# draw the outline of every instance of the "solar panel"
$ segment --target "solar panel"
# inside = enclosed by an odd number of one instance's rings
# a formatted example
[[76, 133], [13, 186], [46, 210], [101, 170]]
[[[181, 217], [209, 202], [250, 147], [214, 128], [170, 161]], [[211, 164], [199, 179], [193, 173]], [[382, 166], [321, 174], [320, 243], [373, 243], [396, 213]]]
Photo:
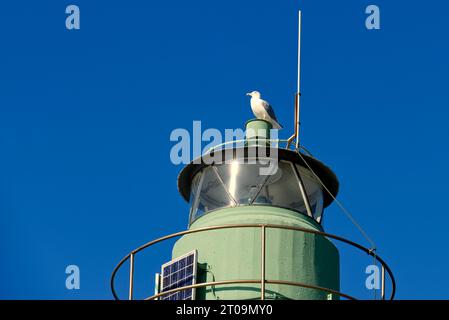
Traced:
[[[170, 290], [186, 286], [191, 285], [196, 283], [197, 263], [197, 251], [194, 250], [173, 260], [162, 265], [161, 270], [161, 288], [160, 292], [164, 292]], [[160, 300], [195, 300], [195, 289], [192, 288], [161, 296]]]

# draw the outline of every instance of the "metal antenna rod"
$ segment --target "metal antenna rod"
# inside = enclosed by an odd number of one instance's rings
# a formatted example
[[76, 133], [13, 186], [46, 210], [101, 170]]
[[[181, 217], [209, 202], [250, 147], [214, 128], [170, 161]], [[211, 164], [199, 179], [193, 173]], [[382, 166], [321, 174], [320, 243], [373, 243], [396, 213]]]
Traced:
[[298, 13], [298, 54], [297, 59], [298, 57], [297, 66], [297, 82], [296, 103], [296, 120], [295, 118], [296, 124], [295, 130], [296, 134], [296, 148], [299, 148], [300, 141], [299, 137], [300, 131], [299, 132], [300, 122], [300, 97], [301, 95], [300, 90], [300, 86], [301, 64], [301, 10], [299, 10]]
[[287, 144], [286, 148], [288, 149], [293, 140], [296, 138], [295, 146], [298, 151], [300, 142], [299, 136], [300, 116], [300, 95], [301, 97], [300, 88], [300, 69], [301, 65], [300, 60], [301, 56], [300, 52], [301, 46], [301, 12], [299, 9], [298, 14], [298, 53], [297, 60], [298, 58], [297, 65], [297, 90], [295, 96], [295, 100], [294, 123], [294, 132], [292, 136], [287, 140]]

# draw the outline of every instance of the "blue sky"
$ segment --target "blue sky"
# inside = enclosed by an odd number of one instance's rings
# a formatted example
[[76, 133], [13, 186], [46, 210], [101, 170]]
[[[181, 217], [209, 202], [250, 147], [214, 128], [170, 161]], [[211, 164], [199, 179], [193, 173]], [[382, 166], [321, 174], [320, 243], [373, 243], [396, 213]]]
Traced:
[[[449, 4], [442, 1], [254, 1], [203, 1], [20, 1], [4, 3], [0, 14], [0, 250], [0, 298], [33, 299], [110, 299], [109, 276], [116, 263], [130, 250], [154, 238], [187, 228], [188, 206], [177, 193], [176, 179], [181, 167], [170, 162], [170, 132], [176, 128], [192, 129], [192, 120], [201, 120], [204, 128], [239, 128], [252, 116], [246, 92], [257, 89], [271, 102], [285, 130], [279, 135], [286, 138], [292, 129], [292, 105], [296, 84], [296, 11], [303, 9], [302, 120], [302, 142], [314, 155], [335, 170], [341, 184], [339, 198], [376, 242], [380, 255], [386, 259], [395, 273], [398, 286], [397, 297], [403, 299], [447, 299], [449, 259], [446, 253], [448, 217], [446, 207], [449, 153], [448, 142], [449, 91], [447, 87], [449, 70], [449, 29], [447, 15]], [[355, 296], [370, 297], [364, 286], [364, 269], [370, 261], [367, 257], [342, 248], [342, 290]], [[170, 248], [168, 244], [160, 246], [139, 261], [137, 295], [147, 293], [160, 264], [169, 259]], [[326, 212], [324, 230], [366, 243], [334, 203]], [[81, 9], [81, 30], [65, 30], [65, 7], [73, 2]], [[68, 291], [65, 287], [65, 267], [71, 264], [79, 265], [81, 272], [81, 290]], [[379, 5], [381, 12], [381, 29], [369, 31], [365, 28], [365, 8], [370, 4]], [[118, 288], [126, 295], [122, 280]]]

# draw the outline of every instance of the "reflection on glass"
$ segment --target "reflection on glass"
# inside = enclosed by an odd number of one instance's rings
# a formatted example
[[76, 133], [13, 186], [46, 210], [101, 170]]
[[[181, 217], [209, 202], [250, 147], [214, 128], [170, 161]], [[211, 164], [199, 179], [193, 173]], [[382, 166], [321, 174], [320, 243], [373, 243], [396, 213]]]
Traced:
[[[245, 163], [241, 160], [235, 160], [231, 163], [206, 167], [196, 174], [192, 182], [191, 190], [191, 222], [203, 214], [216, 209], [239, 205], [267, 205], [288, 208], [307, 215], [306, 208], [300, 192], [299, 182], [293, 163], [286, 161], [279, 161], [277, 171], [271, 175], [260, 175], [262, 165], [258, 163]], [[323, 200], [322, 189], [320, 185], [308, 170], [296, 164], [307, 194], [314, 219], [320, 222], [323, 209]]]
[[236, 200], [237, 175], [238, 176], [240, 166], [237, 160], [235, 160], [231, 162], [230, 167], [230, 171], [229, 188], [229, 192], [231, 196]]

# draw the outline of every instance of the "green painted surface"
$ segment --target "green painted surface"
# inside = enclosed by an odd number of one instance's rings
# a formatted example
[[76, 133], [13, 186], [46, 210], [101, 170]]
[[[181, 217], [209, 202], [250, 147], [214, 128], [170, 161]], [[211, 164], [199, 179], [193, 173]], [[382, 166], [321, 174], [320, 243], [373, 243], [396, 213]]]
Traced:
[[248, 146], [262, 145], [267, 143], [266, 140], [270, 138], [270, 129], [272, 129], [272, 124], [267, 121], [259, 119], [253, 119], [246, 122], [246, 140], [256, 139], [258, 140], [247, 141]]
[[[275, 280], [285, 280], [317, 285], [339, 291], [339, 255], [335, 246], [327, 239], [321, 236], [297, 231], [277, 229], [266, 229], [266, 279]], [[194, 249], [198, 249], [199, 275], [199, 282], [244, 279], [260, 279], [261, 273], [261, 228], [239, 228], [208, 231], [184, 236], [177, 241], [173, 249], [173, 258], [177, 257]], [[191, 225], [191, 229], [203, 227], [231, 224], [258, 223], [295, 226], [320, 230], [320, 227], [313, 219], [286, 209], [264, 206], [247, 206], [218, 210], [202, 216]], [[260, 284], [233, 284], [197, 290], [197, 299], [260, 299]], [[325, 291], [282, 285], [266, 284], [266, 299], [327, 299], [328, 295]], [[332, 299], [339, 299], [334, 295]]]

